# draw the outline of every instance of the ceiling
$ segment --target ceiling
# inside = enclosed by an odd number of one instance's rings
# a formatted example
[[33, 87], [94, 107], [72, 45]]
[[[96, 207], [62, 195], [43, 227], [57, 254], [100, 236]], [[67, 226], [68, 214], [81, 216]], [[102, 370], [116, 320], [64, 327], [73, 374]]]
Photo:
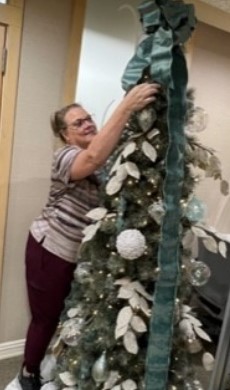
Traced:
[[226, 12], [229, 12], [230, 14], [230, 0], [201, 0], [204, 2], [209, 4], [222, 10]]

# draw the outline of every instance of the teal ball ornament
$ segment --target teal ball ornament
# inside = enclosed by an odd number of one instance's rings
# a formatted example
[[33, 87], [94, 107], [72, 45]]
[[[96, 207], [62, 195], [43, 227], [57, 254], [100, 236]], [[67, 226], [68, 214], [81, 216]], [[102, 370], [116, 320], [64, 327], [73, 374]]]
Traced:
[[186, 208], [185, 211], [185, 215], [188, 220], [195, 223], [204, 220], [206, 213], [206, 206], [204, 202], [195, 197], [193, 197], [188, 203]]

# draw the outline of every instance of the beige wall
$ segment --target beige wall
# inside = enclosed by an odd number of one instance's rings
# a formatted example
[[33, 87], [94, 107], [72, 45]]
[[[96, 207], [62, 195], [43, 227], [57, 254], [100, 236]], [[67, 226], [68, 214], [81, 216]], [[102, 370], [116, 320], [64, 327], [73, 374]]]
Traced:
[[66, 63], [70, 24], [72, 0], [26, 0], [19, 83], [19, 87], [16, 115], [12, 168], [10, 187], [9, 204], [4, 256], [3, 280], [0, 307], [0, 343], [24, 338], [29, 316], [28, 312], [24, 281], [24, 250], [29, 226], [32, 220], [39, 212], [46, 199], [48, 189], [50, 168], [53, 146], [53, 139], [49, 125], [49, 117], [51, 112], [61, 105], [63, 94], [63, 87]]
[[[229, 108], [230, 96], [230, 33], [221, 30], [203, 23], [199, 23], [196, 30], [191, 62], [190, 63], [190, 86], [195, 87], [196, 93], [196, 104], [204, 108], [208, 114], [208, 125], [206, 130], [198, 135], [203, 144], [208, 146], [217, 151], [217, 155], [220, 159], [222, 164], [224, 178], [230, 181], [230, 156], [229, 152], [230, 140], [230, 112]], [[199, 187], [198, 193], [208, 206], [208, 222], [219, 230], [225, 233], [230, 233], [230, 202], [229, 197], [225, 197], [220, 194], [219, 181], [213, 181], [213, 179], [206, 179]]]

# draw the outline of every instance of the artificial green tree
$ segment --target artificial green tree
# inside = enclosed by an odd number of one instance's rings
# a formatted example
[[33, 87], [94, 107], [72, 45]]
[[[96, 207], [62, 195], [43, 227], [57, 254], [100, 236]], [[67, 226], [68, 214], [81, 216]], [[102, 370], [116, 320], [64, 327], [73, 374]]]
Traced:
[[[100, 389], [107, 390], [167, 390], [202, 390], [202, 386], [198, 379], [192, 365], [193, 353], [202, 351], [202, 339], [211, 341], [190, 306], [193, 285], [202, 285], [208, 280], [209, 270], [206, 265], [193, 259], [191, 239], [198, 236], [212, 252], [220, 249], [224, 256], [224, 243], [218, 248], [217, 243], [204, 224], [205, 205], [195, 196], [196, 186], [199, 182], [198, 168], [214, 178], [220, 180], [222, 193], [227, 194], [229, 185], [222, 179], [219, 161], [212, 150], [203, 147], [194, 135], [195, 131], [204, 127], [204, 112], [195, 106], [193, 92], [187, 90], [187, 72], [183, 47], [195, 26], [195, 19], [192, 6], [186, 5], [181, 0], [149, 0], [142, 3], [139, 8], [141, 19], [147, 38], [142, 41], [126, 69], [123, 78], [123, 86], [126, 91], [139, 82], [159, 82], [162, 86], [157, 100], [141, 111], [134, 114], [126, 126], [119, 144], [107, 165], [101, 190], [101, 205], [87, 214], [93, 222], [86, 229], [70, 295], [66, 301], [65, 309], [61, 319], [59, 343], [62, 347], [58, 358], [56, 381], [57, 387], [86, 390]], [[204, 363], [208, 368], [212, 363], [212, 356], [204, 352]]]

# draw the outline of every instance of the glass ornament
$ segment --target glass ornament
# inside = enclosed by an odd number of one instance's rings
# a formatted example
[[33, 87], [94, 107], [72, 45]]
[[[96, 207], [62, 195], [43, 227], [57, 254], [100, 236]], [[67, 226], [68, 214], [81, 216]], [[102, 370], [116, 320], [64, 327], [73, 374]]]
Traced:
[[76, 346], [78, 343], [81, 336], [81, 332], [84, 321], [82, 318], [71, 318], [73, 319], [68, 320], [63, 323], [63, 325], [60, 336], [66, 345], [71, 346]]
[[200, 261], [194, 261], [196, 260], [192, 261], [189, 267], [188, 273], [188, 277], [190, 282], [193, 286], [199, 287], [205, 285], [208, 281], [211, 275], [211, 271], [210, 269], [204, 262]]
[[157, 201], [159, 202], [155, 202], [148, 207], [148, 212], [151, 217], [155, 220], [158, 225], [160, 225], [162, 221], [163, 215], [164, 217], [165, 212], [162, 201]]
[[92, 376], [95, 382], [98, 384], [102, 383], [107, 379], [108, 375], [108, 369], [106, 356], [106, 352], [104, 351], [102, 354], [94, 364], [92, 368]]
[[206, 207], [205, 203], [200, 200], [194, 196], [188, 203], [186, 208], [185, 209], [185, 215], [188, 220], [192, 222], [199, 222], [203, 220], [205, 216], [206, 212]]
[[185, 133], [189, 135], [191, 135], [195, 133], [202, 132], [207, 127], [208, 119], [208, 115], [206, 111], [201, 107], [198, 107], [198, 106], [194, 108], [191, 118], [189, 118], [188, 122], [185, 126]]
[[91, 281], [91, 263], [89, 262], [83, 262], [78, 264], [76, 269], [74, 273], [75, 278], [78, 282], [82, 284], [82, 283], [86, 283], [90, 281]]

